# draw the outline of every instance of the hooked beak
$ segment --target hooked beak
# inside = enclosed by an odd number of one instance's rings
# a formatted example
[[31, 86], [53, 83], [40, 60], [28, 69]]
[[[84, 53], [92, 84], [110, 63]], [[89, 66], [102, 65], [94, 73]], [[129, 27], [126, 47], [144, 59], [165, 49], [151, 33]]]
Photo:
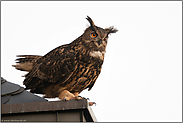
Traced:
[[99, 41], [96, 42], [100, 45], [102, 42], [101, 38]]

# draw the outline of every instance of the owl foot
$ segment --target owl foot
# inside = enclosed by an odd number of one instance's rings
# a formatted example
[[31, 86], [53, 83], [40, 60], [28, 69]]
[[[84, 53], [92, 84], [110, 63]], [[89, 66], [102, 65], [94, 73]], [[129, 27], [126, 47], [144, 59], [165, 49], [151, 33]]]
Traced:
[[77, 97], [73, 94], [67, 90], [62, 91], [59, 95], [59, 99], [61, 100], [65, 100], [64, 101], [75, 99], [78, 100], [82, 98]]
[[77, 99], [75, 100], [78, 100], [83, 99], [79, 96], [74, 97]]
[[79, 92], [75, 92], [73, 93], [76, 99], [77, 100], [83, 99], [81, 98], [83, 97], [79, 96]]

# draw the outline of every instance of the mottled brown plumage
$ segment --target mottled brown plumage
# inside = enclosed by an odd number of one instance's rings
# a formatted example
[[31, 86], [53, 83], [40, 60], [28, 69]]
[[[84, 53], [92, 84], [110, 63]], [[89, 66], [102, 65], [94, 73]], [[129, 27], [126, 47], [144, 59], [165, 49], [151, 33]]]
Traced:
[[63, 45], [56, 48], [51, 51], [44, 56], [28, 55], [19, 55], [20, 58], [16, 59], [18, 61], [16, 65], [13, 65], [16, 69], [29, 72], [25, 75], [25, 79], [23, 83], [26, 87], [26, 89], [30, 89], [30, 92], [34, 93], [43, 94], [48, 98], [59, 97], [61, 100], [80, 99], [79, 94], [81, 92], [85, 89], [91, 90], [93, 86], [101, 71], [102, 63], [103, 65], [105, 51], [107, 43], [108, 35], [111, 33], [115, 33], [118, 31], [112, 27], [110, 27], [105, 29], [95, 26], [91, 18], [87, 16], [87, 20], [89, 21], [90, 25], [84, 32], [81, 36], [69, 44]]

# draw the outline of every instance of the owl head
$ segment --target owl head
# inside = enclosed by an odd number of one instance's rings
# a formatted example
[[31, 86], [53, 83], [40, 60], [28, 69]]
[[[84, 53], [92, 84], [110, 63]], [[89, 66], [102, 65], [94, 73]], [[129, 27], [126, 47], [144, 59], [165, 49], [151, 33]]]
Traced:
[[119, 30], [113, 28], [113, 27], [106, 28], [104, 29], [99, 27], [95, 25], [92, 19], [91, 19], [88, 15], [86, 19], [89, 21], [90, 25], [84, 32], [82, 36], [82, 40], [85, 45], [90, 49], [88, 50], [99, 51], [105, 51], [105, 50], [107, 43], [109, 34], [114, 33], [115, 33]]

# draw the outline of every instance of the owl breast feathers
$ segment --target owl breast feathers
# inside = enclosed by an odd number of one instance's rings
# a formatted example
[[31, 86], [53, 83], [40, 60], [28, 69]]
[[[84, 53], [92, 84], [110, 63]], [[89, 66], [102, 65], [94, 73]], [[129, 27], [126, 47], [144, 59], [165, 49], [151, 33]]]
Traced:
[[23, 83], [26, 87], [26, 89], [30, 89], [30, 92], [40, 94], [44, 94], [44, 97], [49, 98], [59, 97], [59, 99], [63, 100], [78, 99], [82, 99], [78, 94], [88, 87], [90, 91], [93, 86], [101, 71], [102, 63], [103, 65], [105, 51], [108, 39], [108, 35], [111, 33], [115, 33], [118, 31], [112, 27], [106, 28], [104, 29], [96, 26], [92, 20], [88, 15], [87, 20], [89, 21], [90, 25], [84, 32], [82, 35], [69, 44], [63, 45], [56, 48], [51, 51], [44, 56], [32, 55], [17, 55], [21, 58], [16, 59], [17, 64], [12, 66], [19, 70], [29, 72], [25, 76]]

